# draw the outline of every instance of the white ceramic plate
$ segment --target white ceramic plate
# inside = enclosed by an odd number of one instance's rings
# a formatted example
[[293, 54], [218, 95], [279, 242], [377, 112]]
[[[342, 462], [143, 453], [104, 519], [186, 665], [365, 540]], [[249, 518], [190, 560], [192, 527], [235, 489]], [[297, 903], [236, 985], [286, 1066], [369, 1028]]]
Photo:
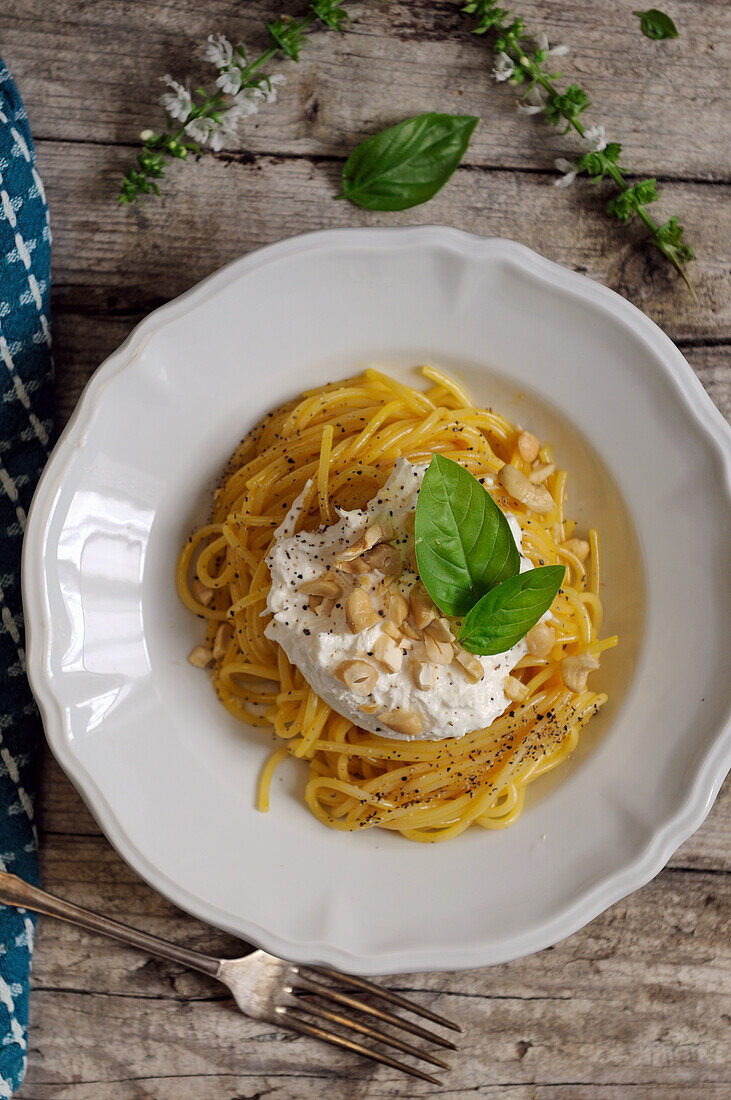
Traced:
[[[653, 876], [707, 813], [729, 764], [728, 587], [726, 583], [730, 449], [727, 429], [678, 350], [645, 316], [615, 294], [512, 243], [430, 228], [334, 230], [289, 240], [239, 260], [148, 318], [93, 377], [43, 476], [30, 517], [24, 559], [24, 597], [30, 634], [28, 668], [52, 749], [118, 850], [145, 879], [188, 911], [286, 957], [368, 973], [466, 967], [503, 962], [560, 940]], [[185, 662], [201, 626], [177, 601], [172, 573], [180, 543], [206, 510], [212, 484], [239, 438], [271, 407], [316, 383], [347, 375], [375, 360], [407, 376], [412, 365], [426, 360], [460, 372], [477, 397], [553, 441], [570, 475], [570, 508], [582, 524], [597, 523], [604, 537], [606, 630], [623, 635], [592, 683], [611, 692], [611, 702], [591, 724], [572, 763], [532, 787], [523, 817], [504, 833], [474, 829], [451, 843], [423, 846], [377, 830], [348, 835], [323, 828], [300, 801], [304, 765], [289, 762], [274, 785], [271, 812], [263, 816], [253, 807], [256, 777], [274, 742], [268, 734], [240, 726], [216, 701], [207, 676]]]

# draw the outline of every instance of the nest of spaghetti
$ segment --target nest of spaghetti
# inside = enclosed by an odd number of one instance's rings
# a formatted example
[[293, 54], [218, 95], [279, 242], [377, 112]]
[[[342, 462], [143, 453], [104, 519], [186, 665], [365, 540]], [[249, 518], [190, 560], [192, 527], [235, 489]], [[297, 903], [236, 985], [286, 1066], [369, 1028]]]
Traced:
[[[267, 811], [273, 771], [289, 755], [310, 769], [304, 796], [309, 809], [326, 826], [347, 831], [378, 827], [424, 843], [454, 838], [472, 825], [494, 830], [510, 826], [522, 812], [529, 783], [565, 762], [576, 748], [583, 727], [608, 698], [588, 687], [587, 676], [617, 637], [602, 638], [601, 558], [598, 532], [591, 529], [580, 538], [565, 511], [567, 473], [558, 467], [551, 447], [490, 409], [477, 407], [460, 384], [434, 367], [421, 367], [426, 389], [414, 388], [372, 368], [353, 378], [314, 389], [268, 414], [244, 439], [229, 461], [214, 497], [210, 521], [190, 535], [180, 554], [176, 578], [182, 601], [206, 622], [206, 639], [191, 653], [191, 661], [209, 669], [220, 702], [241, 722], [274, 732], [278, 745], [259, 776], [258, 807]], [[395, 741], [363, 730], [332, 709], [311, 687], [279, 646], [265, 636], [270, 578], [266, 561], [275, 531], [301, 493], [300, 530], [332, 523], [337, 509], [363, 508], [387, 480], [399, 458], [425, 464], [436, 451], [457, 461], [477, 478], [486, 478], [497, 505], [521, 525], [523, 554], [535, 565], [564, 564], [565, 580], [551, 608], [548, 636], [520, 659], [510, 675], [518, 686], [506, 711], [488, 726], [460, 737], [428, 741]], [[510, 465], [551, 496], [540, 512], [504, 489], [500, 471]]]

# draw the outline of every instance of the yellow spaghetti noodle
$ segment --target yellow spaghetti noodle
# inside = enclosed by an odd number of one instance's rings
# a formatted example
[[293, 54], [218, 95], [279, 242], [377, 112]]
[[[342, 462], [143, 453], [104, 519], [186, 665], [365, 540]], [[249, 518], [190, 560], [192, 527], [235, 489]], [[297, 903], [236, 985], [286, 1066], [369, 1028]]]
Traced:
[[[362, 508], [387, 479], [400, 456], [424, 464], [436, 451], [455, 459], [476, 476], [495, 474], [507, 462], [529, 475], [533, 468], [518, 450], [519, 429], [491, 410], [476, 408], [461, 385], [432, 367], [423, 368], [430, 387], [425, 393], [371, 369], [352, 379], [315, 389], [267, 415], [237, 448], [216, 491], [211, 521], [190, 536], [179, 557], [176, 582], [184, 604], [209, 622], [203, 660], [209, 661], [216, 692], [226, 709], [244, 722], [273, 729], [283, 742], [260, 776], [258, 806], [268, 810], [270, 784], [276, 765], [289, 754], [309, 762], [306, 804], [325, 825], [343, 830], [379, 826], [414, 840], [432, 842], [457, 835], [473, 824], [495, 830], [512, 824], [522, 811], [527, 784], [564, 762], [578, 744], [581, 728], [606, 700], [605, 694], [570, 690], [562, 679], [562, 659], [583, 653], [596, 657], [618, 639], [601, 639], [600, 560], [598, 533], [588, 532], [589, 556], [583, 560], [575, 553], [572, 522], [564, 516], [565, 473], [554, 469], [544, 482], [555, 502], [551, 514], [536, 516], [497, 487], [491, 490], [501, 508], [516, 517], [523, 534], [523, 553], [536, 565], [565, 564], [567, 577], [552, 607], [556, 641], [547, 657], [524, 655], [512, 673], [526, 686], [527, 696], [487, 727], [455, 739], [407, 742], [387, 739], [359, 729], [319, 698], [277, 644], [264, 637], [270, 576], [265, 561], [275, 530], [299, 494], [305, 492], [300, 529], [331, 522], [335, 507]], [[540, 447], [539, 462], [553, 464], [550, 448]]]

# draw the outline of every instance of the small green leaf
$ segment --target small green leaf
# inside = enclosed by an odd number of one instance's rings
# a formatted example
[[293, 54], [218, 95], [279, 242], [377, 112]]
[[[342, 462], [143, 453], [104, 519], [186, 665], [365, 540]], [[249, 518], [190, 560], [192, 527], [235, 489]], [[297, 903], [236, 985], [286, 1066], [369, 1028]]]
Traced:
[[489, 655], [503, 653], [517, 644], [549, 608], [559, 590], [565, 574], [565, 567], [560, 564], [536, 568], [514, 576], [502, 582], [488, 592], [471, 610], [466, 617], [459, 638], [460, 642], [465, 649], [476, 654]]
[[457, 167], [467, 149], [472, 132], [479, 121], [477, 117], [427, 113], [404, 121], [366, 139], [351, 154], [345, 164], [342, 177], [343, 189], [341, 196], [362, 207], [374, 210], [396, 211], [406, 209], [428, 201], [447, 181]]
[[415, 548], [420, 577], [432, 599], [444, 614], [463, 616], [493, 586], [519, 572], [520, 557], [506, 517], [480, 482], [456, 462], [435, 453], [425, 474], [418, 498], [415, 521]]
[[636, 11], [632, 13], [640, 18], [641, 31], [647, 37], [653, 40], [661, 40], [679, 37], [679, 33], [673, 20], [666, 13], [653, 8], [646, 11]]

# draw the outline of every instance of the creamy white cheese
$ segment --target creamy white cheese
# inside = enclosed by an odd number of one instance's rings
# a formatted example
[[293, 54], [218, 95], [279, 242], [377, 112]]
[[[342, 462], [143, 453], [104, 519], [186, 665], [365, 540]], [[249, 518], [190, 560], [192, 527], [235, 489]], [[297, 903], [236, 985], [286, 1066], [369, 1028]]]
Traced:
[[[390, 523], [405, 562], [413, 561], [413, 534], [408, 534], [407, 517], [415, 511], [419, 489], [428, 465], [414, 465], [400, 459], [385, 486], [363, 510], [339, 511], [339, 521], [316, 531], [294, 534], [302, 502], [298, 497], [275, 535], [275, 541], [267, 559], [272, 581], [266, 609], [273, 616], [265, 635], [279, 644], [315, 691], [330, 707], [362, 728], [386, 737], [407, 740], [431, 740], [460, 736], [488, 725], [503, 712], [509, 701], [503, 690], [506, 677], [527, 650], [524, 639], [503, 654], [477, 657], [486, 673], [480, 683], [473, 683], [458, 663], [436, 666], [435, 686], [426, 691], [418, 689], [411, 678], [413, 655], [407, 650], [400, 670], [392, 674], [381, 667], [374, 689], [367, 697], [355, 694], [334, 675], [336, 668], [347, 659], [369, 659], [382, 629], [381, 622], [354, 635], [346, 622], [344, 597], [328, 612], [317, 613], [308, 606], [308, 597], [298, 591], [300, 586], [334, 567], [335, 554], [356, 542], [366, 528], [376, 523]], [[404, 736], [378, 723], [377, 711], [369, 714], [360, 709], [365, 706], [388, 710], [399, 708], [419, 714], [423, 731], [415, 736]], [[406, 597], [419, 577], [407, 566], [396, 583]], [[520, 527], [512, 516], [506, 516], [519, 550], [522, 544]], [[383, 589], [380, 573], [366, 589], [374, 595]], [[355, 579], [341, 573], [334, 574], [351, 586]], [[533, 567], [521, 554], [521, 572]]]

